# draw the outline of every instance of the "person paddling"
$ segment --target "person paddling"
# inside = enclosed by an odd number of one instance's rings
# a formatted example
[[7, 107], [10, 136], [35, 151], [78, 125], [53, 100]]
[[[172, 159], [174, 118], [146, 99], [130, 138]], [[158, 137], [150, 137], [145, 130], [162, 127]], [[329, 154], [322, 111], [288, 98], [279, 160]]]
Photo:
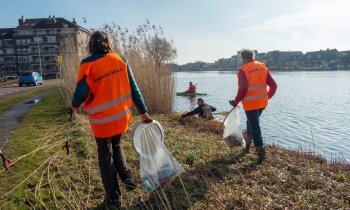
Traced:
[[197, 87], [195, 87], [199, 84], [193, 85], [193, 83], [191, 82], [189, 82], [189, 87], [187, 91], [184, 92], [187, 93], [196, 93], [196, 91]]
[[[249, 153], [250, 147], [253, 139], [258, 157], [258, 164], [264, 161], [266, 157], [266, 154], [262, 136], [259, 121], [260, 116], [265, 108], [268, 106], [268, 100], [272, 98], [276, 91], [277, 87], [276, 83], [269, 72], [268, 69], [264, 63], [254, 60], [255, 58], [254, 51], [249, 49], [245, 49], [241, 51], [241, 56], [243, 65], [237, 74], [238, 78], [238, 91], [236, 96], [234, 100], [228, 102], [235, 108], [241, 100], [245, 111], [247, 119], [247, 131], [246, 146], [243, 150], [244, 153]], [[267, 86], [269, 86], [269, 90], [267, 92]]]

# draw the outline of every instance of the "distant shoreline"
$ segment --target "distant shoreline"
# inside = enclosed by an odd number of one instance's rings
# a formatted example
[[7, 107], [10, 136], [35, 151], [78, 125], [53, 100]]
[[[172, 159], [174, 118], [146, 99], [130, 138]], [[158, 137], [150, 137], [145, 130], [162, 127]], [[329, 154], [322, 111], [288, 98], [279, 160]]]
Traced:
[[[303, 72], [301, 71], [308, 72], [333, 72], [338, 71], [336, 72], [343, 71], [350, 71], [350, 69], [315, 69], [292, 69], [294, 70], [286, 69], [269, 69], [270, 71], [275, 72]], [[234, 69], [236, 70], [208, 70], [186, 71], [180, 71], [176, 70], [172, 72], [188, 72], [193, 73], [210, 72], [235, 72], [239, 69]]]

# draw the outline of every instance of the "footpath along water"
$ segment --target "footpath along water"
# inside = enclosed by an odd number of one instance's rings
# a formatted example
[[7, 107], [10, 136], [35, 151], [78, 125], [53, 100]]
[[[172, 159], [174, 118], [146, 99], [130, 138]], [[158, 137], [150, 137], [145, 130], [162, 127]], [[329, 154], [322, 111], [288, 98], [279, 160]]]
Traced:
[[[314, 150], [313, 139], [314, 139], [316, 152], [325, 156], [330, 160], [335, 157], [343, 157], [350, 163], [350, 154], [348, 150], [350, 147], [350, 71], [346, 71], [280, 72], [273, 71], [272, 74], [278, 85], [278, 89], [274, 98], [269, 102], [269, 106], [262, 114], [261, 122], [263, 135], [265, 142], [278, 144], [284, 147], [293, 148], [301, 147], [305, 150]], [[235, 73], [231, 72], [175, 72], [176, 84], [176, 91], [182, 91], [188, 89], [188, 82], [191, 81], [198, 84], [198, 91], [207, 93], [207, 96], [201, 96], [207, 103], [217, 108], [218, 112], [232, 109], [228, 102], [233, 99], [237, 90], [237, 78]], [[196, 107], [196, 98], [175, 96], [174, 111], [188, 111]], [[241, 107], [241, 126], [245, 126], [245, 115]], [[223, 117], [219, 115], [215, 117]]]

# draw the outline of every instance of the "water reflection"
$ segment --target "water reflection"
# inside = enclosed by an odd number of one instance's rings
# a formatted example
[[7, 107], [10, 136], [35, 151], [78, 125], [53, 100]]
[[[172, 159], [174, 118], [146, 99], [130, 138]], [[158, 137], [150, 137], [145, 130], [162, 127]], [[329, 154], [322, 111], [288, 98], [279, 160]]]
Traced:
[[[272, 143], [278, 143], [282, 146], [292, 148], [312, 149], [314, 140], [316, 149], [320, 154], [325, 155], [329, 158], [334, 157], [334, 154], [339, 154], [343, 153], [345, 158], [350, 162], [350, 155], [347, 151], [350, 146], [350, 117], [349, 113], [350, 107], [350, 71], [336, 72], [328, 71], [323, 71], [321, 72], [271, 72], [278, 85], [278, 89], [274, 98], [269, 101], [269, 106], [264, 112], [261, 118], [262, 129], [265, 141]], [[227, 101], [234, 99], [237, 89], [237, 78], [235, 74], [231, 72], [217, 72], [185, 73], [176, 73], [176, 91], [186, 89], [188, 85], [188, 81], [194, 81], [199, 84], [196, 91], [209, 94], [202, 97], [206, 103], [210, 104], [217, 108], [217, 112], [228, 111], [232, 108]], [[183, 112], [193, 110], [196, 106], [196, 98], [180, 97], [175, 97], [174, 110]], [[241, 108], [241, 125], [245, 126], [245, 114]], [[214, 115], [217, 117], [223, 119], [222, 115]]]

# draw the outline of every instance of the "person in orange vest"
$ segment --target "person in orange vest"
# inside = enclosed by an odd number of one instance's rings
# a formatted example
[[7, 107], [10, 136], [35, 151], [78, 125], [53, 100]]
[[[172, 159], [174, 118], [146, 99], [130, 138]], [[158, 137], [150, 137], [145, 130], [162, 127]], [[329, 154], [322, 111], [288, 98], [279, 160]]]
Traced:
[[[245, 49], [241, 51], [242, 64], [243, 65], [237, 73], [238, 79], [238, 91], [234, 101], [229, 101], [232, 106], [236, 107], [241, 100], [245, 111], [247, 119], [247, 131], [246, 146], [243, 150], [244, 153], [249, 153], [250, 147], [253, 140], [258, 157], [258, 163], [263, 162], [266, 158], [266, 153], [261, 132], [259, 121], [260, 116], [265, 108], [268, 106], [268, 100], [272, 98], [276, 92], [277, 86], [268, 69], [264, 63], [254, 60], [255, 58], [254, 51], [249, 49]], [[267, 86], [269, 86], [269, 90], [267, 92]]]
[[194, 85], [193, 84], [192, 82], [189, 82], [189, 87], [187, 91], [184, 92], [189, 93], [196, 93], [196, 85], [198, 84]]
[[110, 39], [106, 33], [98, 31], [93, 33], [89, 41], [88, 47], [91, 55], [81, 61], [79, 70], [76, 88], [72, 101], [72, 109], [75, 111], [84, 102], [84, 110], [87, 112], [93, 134], [96, 140], [98, 149], [98, 161], [102, 180], [106, 195], [105, 200], [107, 206], [121, 206], [120, 191], [117, 179], [117, 173], [124, 184], [127, 190], [134, 190], [136, 187], [131, 171], [126, 162], [121, 143], [121, 135], [126, 132], [132, 116], [131, 108], [134, 103], [142, 121], [147, 123], [153, 121], [147, 113], [147, 108], [131, 70], [129, 63], [126, 59], [112, 52]]

